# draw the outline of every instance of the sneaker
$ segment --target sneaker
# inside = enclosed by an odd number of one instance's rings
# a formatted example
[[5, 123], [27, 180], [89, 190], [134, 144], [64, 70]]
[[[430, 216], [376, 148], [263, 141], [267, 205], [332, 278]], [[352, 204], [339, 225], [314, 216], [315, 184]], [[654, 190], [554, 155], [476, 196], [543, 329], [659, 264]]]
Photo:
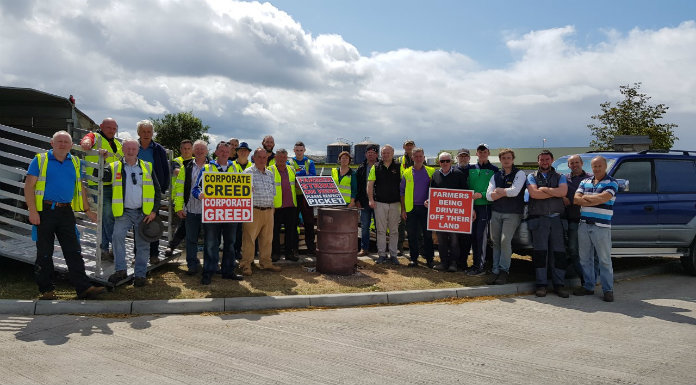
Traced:
[[475, 268], [471, 268], [466, 274], [469, 276], [480, 276], [485, 275], [485, 271], [483, 269]]
[[604, 292], [603, 299], [606, 302], [614, 302], [614, 296], [612, 291], [606, 291], [608, 292]]
[[118, 283], [127, 278], [127, 274], [126, 270], [119, 270], [109, 276], [108, 281], [110, 283], [114, 285], [118, 284]]
[[133, 283], [134, 287], [142, 287], [147, 285], [148, 283], [147, 278], [145, 277], [136, 277]]
[[379, 256], [377, 260], [376, 259], [376, 264], [382, 264], [386, 262], [386, 256]]
[[434, 266], [433, 269], [440, 271], [444, 271], [448, 270], [448, 266], [447, 266], [444, 264], [441, 263]]
[[105, 292], [106, 289], [103, 287], [90, 286], [90, 287], [78, 295], [79, 300], [80, 299], [94, 299], [98, 297], [100, 295]]
[[46, 291], [48, 292], [43, 292], [39, 298], [39, 300], [56, 300], [57, 298], [54, 291]]
[[494, 283], [496, 285], [502, 285], [507, 283], [507, 281], [509, 273], [505, 271], [501, 271], [497, 276]]
[[490, 278], [486, 281], [487, 286], [488, 285], [496, 285], [496, 282], [498, 279], [499, 274], [495, 274]]
[[555, 291], [558, 296], [562, 298], [568, 298], [569, 296], [569, 291], [566, 287], [562, 286], [558, 286], [560, 287], [556, 287], [554, 291]]
[[594, 291], [592, 290], [585, 289], [585, 288], [581, 286], [582, 287], [578, 287], [573, 290], [573, 295], [577, 296], [594, 295]]
[[412, 268], [418, 267], [418, 263], [415, 261], [409, 261], [409, 262], [407, 266], [407, 267]]
[[543, 286], [537, 288], [535, 293], [536, 297], [545, 297], [547, 294], [547, 288]]
[[231, 273], [233, 274], [222, 274], [222, 279], [236, 280], [239, 281], [243, 280], [245, 278], [241, 275], [237, 275], [239, 274]]
[[392, 256], [390, 259], [390, 262], [394, 265], [400, 265], [400, 263], [397, 257], [396, 256]]
[[173, 250], [174, 252], [173, 248], [167, 248], [164, 253], [165, 257], [169, 257], [173, 256]]
[[431, 258], [430, 260], [427, 260], [426, 265], [427, 267], [432, 269], [434, 266], [434, 262]]

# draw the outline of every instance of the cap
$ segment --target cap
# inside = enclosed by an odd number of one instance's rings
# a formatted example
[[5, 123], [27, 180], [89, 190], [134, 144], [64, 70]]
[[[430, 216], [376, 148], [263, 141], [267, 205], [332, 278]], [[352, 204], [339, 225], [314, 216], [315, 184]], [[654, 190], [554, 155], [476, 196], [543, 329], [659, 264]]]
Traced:
[[457, 155], [458, 156], [463, 154], [470, 155], [470, 151], [468, 149], [464, 148], [460, 149], [459, 148]]
[[241, 149], [245, 149], [249, 151], [251, 151], [250, 147], [248, 146], [247, 142], [241, 142], [239, 146], [237, 147], [237, 151], [239, 151]]
[[477, 146], [477, 151], [485, 150], [489, 150], [489, 146], [487, 144], [483, 143], [482, 143]]
[[139, 223], [138, 229], [140, 236], [148, 242], [151, 243], [159, 240], [163, 233], [164, 229], [164, 225], [159, 217], [155, 217], [155, 219], [149, 223]]
[[415, 144], [414, 140], [409, 140], [411, 139], [407, 140], [406, 140], [403, 145], [405, 146], [407, 145], [411, 145], [415, 146]]

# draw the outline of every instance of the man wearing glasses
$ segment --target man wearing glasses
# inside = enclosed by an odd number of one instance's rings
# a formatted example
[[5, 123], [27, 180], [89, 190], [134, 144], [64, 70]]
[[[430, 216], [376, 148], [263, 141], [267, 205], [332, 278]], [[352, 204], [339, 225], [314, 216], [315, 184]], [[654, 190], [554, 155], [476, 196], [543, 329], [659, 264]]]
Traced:
[[[458, 269], [463, 271], [467, 268], [469, 253], [470, 255], [472, 241], [471, 240], [471, 234], [459, 234], [458, 246], [459, 254], [457, 257], [457, 263]], [[466, 186], [468, 186], [468, 179], [470, 164], [470, 150], [463, 148], [457, 152], [457, 165], [453, 165], [453, 168], [459, 170], [464, 174]]]
[[113, 240], [115, 271], [107, 280], [115, 285], [127, 277], [127, 269], [125, 257], [125, 244], [126, 234], [132, 227], [136, 249], [135, 262], [135, 275], [134, 286], [141, 287], [147, 284], [146, 276], [149, 251], [149, 244], [139, 232], [139, 226], [143, 223], [150, 223], [155, 219], [160, 202], [161, 191], [159, 182], [153, 170], [153, 165], [138, 158], [139, 144], [135, 139], [128, 139], [123, 142], [123, 160], [110, 163], [110, 168], [106, 170], [105, 178], [109, 178], [112, 183], [112, 209], [115, 220], [113, 236]]

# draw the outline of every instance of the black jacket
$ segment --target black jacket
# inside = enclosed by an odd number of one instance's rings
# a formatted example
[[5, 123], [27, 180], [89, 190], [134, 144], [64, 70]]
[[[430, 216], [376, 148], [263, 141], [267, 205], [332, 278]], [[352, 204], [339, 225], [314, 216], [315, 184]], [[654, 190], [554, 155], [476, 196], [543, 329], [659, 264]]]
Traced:
[[368, 166], [367, 160], [364, 160], [362, 164], [358, 168], [356, 172], [357, 186], [356, 201], [359, 202], [362, 207], [369, 207], [369, 199], [367, 195], [367, 177], [369, 173], [371, 166]]

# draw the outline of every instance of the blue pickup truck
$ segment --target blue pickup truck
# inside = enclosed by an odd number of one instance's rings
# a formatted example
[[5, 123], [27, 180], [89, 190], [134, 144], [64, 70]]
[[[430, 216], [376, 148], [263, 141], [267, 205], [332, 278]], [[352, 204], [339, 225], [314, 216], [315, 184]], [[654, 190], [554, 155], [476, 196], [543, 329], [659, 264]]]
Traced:
[[[599, 154], [607, 159], [609, 175], [619, 180], [620, 188], [614, 206], [614, 215], [612, 221], [612, 256], [619, 257], [637, 256], [646, 257], [677, 257], [681, 259], [684, 269], [692, 275], [696, 275], [696, 151], [672, 151], [666, 152], [645, 151], [639, 152], [608, 152], [579, 154], [583, 159], [585, 171], [591, 173], [590, 160]], [[531, 254], [531, 235], [523, 221], [513, 241], [513, 247], [518, 254]], [[569, 174], [567, 163], [568, 155], [556, 160], [552, 165], [560, 173]]]

